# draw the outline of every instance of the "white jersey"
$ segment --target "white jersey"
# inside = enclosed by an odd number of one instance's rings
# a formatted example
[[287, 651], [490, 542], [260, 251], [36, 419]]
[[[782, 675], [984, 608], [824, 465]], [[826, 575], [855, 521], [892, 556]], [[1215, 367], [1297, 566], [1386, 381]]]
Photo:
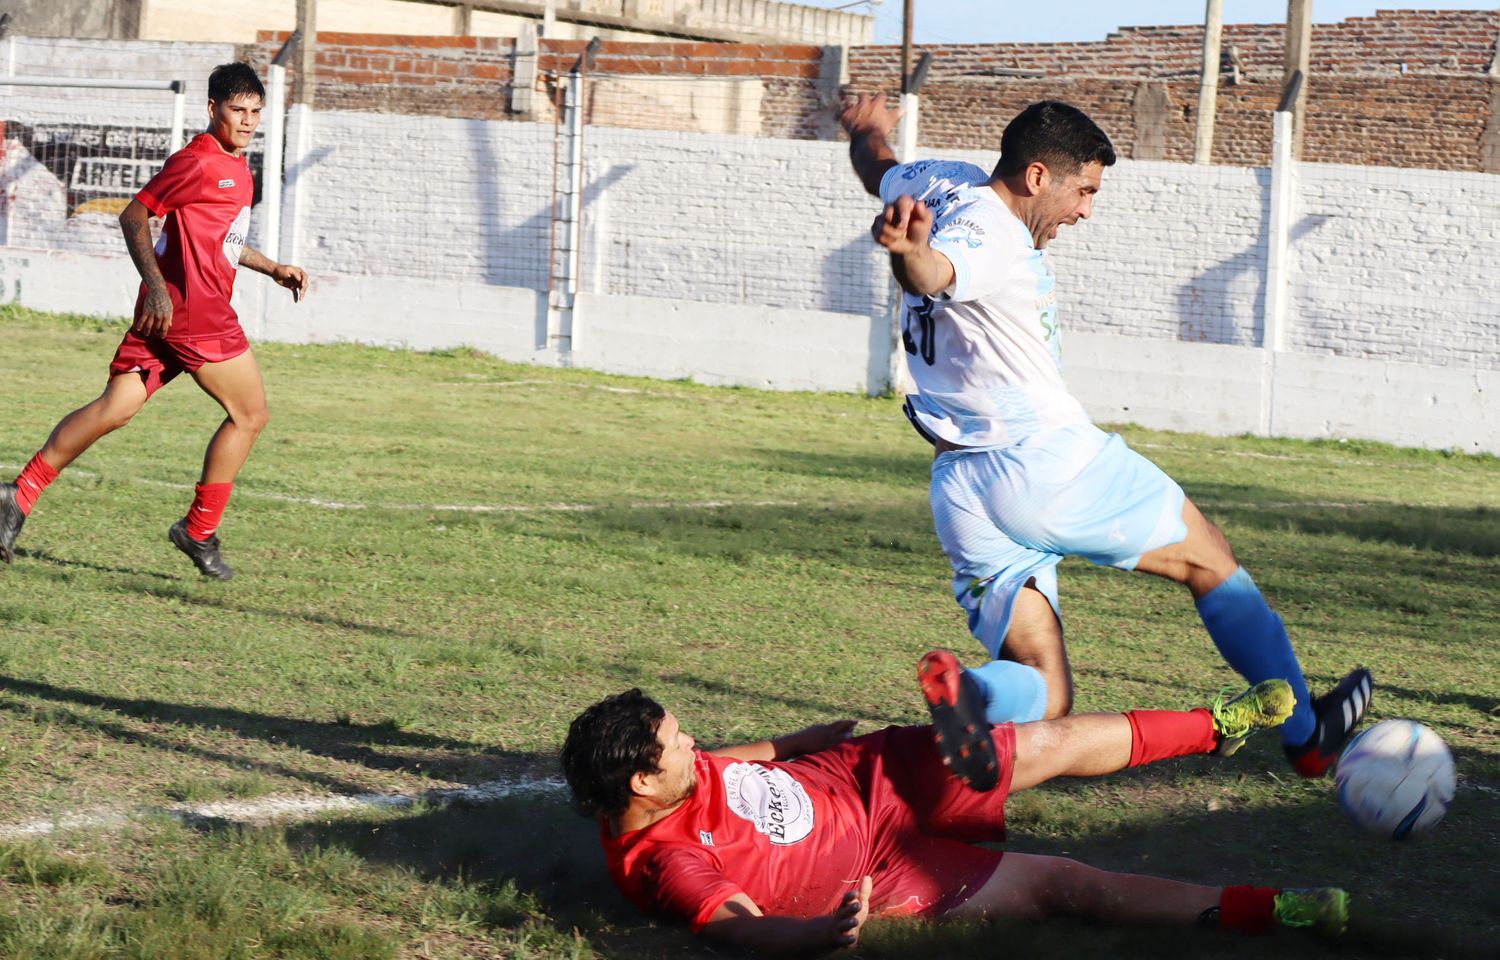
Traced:
[[1035, 434], [1090, 420], [1079, 402], [1067, 392], [1062, 372], [1054, 277], [1043, 250], [1035, 248], [1029, 231], [988, 184], [990, 175], [971, 163], [927, 160], [894, 167], [883, 176], [880, 193], [885, 204], [907, 194], [926, 204], [934, 214], [930, 245], [949, 259], [956, 275], [952, 286], [935, 297], [904, 296], [902, 335], [910, 372], [921, 392], [907, 399], [913, 419], [925, 433], [965, 447], [1005, 448]]

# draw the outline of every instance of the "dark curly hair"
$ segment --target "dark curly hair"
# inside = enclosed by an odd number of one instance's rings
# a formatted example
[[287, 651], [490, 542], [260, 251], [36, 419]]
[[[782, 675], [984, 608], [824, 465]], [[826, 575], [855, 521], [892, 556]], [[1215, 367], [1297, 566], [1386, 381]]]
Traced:
[[1096, 161], [1107, 168], [1116, 162], [1116, 154], [1111, 142], [1101, 128], [1079, 108], [1058, 100], [1044, 100], [1028, 106], [1008, 124], [1002, 135], [1000, 159], [993, 175], [1008, 178], [1023, 171], [1033, 162], [1041, 162], [1054, 172], [1067, 176], [1075, 174], [1086, 164]]
[[208, 98], [221, 105], [237, 95], [253, 95], [265, 100], [264, 86], [252, 67], [245, 62], [233, 62], [217, 66], [211, 73], [208, 79]]
[[572, 792], [576, 809], [584, 816], [620, 816], [628, 808], [631, 794], [629, 780], [636, 773], [658, 773], [663, 747], [656, 734], [666, 711], [661, 705], [635, 688], [602, 700], [588, 708], [572, 722], [561, 755], [562, 770]]

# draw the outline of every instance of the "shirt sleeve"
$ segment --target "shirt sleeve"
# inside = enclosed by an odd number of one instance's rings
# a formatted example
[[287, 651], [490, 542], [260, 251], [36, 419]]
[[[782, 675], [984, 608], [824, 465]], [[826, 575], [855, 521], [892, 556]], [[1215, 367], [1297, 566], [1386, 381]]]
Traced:
[[924, 170], [936, 165], [936, 161], [926, 160], [912, 163], [899, 164], [888, 169], [882, 178], [880, 186], [880, 198], [883, 203], [892, 203], [902, 194], [917, 195], [929, 184], [929, 179], [920, 176]]
[[[1015, 224], [1006, 224], [990, 205], [971, 201], [956, 211], [933, 235], [930, 247], [946, 256], [954, 268], [953, 285], [945, 292], [951, 300], [972, 301], [997, 291], [1002, 285], [1018, 252], [1023, 249], [1023, 241], [1014, 235]], [[1024, 244], [1024, 248], [1029, 254], [1029, 244]]]
[[701, 931], [722, 904], [743, 890], [723, 875], [704, 855], [679, 848], [665, 850], [653, 856], [643, 872], [642, 889], [662, 913], [687, 920], [695, 932]]
[[160, 217], [201, 197], [203, 188], [202, 166], [196, 156], [185, 150], [181, 150], [168, 158], [162, 169], [136, 194], [136, 198], [155, 216]]

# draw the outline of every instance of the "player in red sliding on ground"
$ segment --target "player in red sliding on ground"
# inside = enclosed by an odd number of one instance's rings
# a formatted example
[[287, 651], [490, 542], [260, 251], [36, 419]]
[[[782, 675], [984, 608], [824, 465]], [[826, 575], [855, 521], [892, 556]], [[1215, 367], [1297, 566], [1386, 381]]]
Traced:
[[[871, 914], [1036, 919], [1071, 914], [1113, 923], [1204, 924], [1252, 934], [1292, 925], [1338, 936], [1347, 924], [1347, 894], [1335, 888], [1217, 887], [1101, 870], [1065, 858], [1008, 853], [974, 844], [1004, 839], [1007, 795], [1059, 776], [1098, 776], [1131, 766], [1184, 755], [1231, 751], [1253, 730], [1281, 724], [1292, 712], [1293, 693], [1286, 680], [1265, 680], [1237, 698], [1195, 710], [1074, 715], [1031, 723], [987, 725], [983, 697], [945, 650], [924, 657], [923, 688], [944, 684], [951, 713], [935, 710], [936, 727], [893, 727], [850, 740], [853, 721], [817, 726], [778, 739], [703, 752], [674, 716], [636, 689], [597, 702], [573, 721], [562, 754], [563, 769], [580, 812], [597, 817], [608, 870], [619, 889], [647, 914], [687, 921], [694, 930], [763, 952], [820, 952], [854, 944]], [[972, 790], [945, 768], [933, 734], [986, 755], [990, 778]]]
[[[253, 195], [251, 171], [244, 153], [260, 122], [265, 90], [250, 65], [232, 62], [215, 68], [208, 79], [209, 128], [172, 156], [119, 216], [126, 245], [142, 279], [132, 324], [111, 361], [107, 386], [97, 399], [64, 417], [13, 483], [0, 484], [0, 561], [12, 562], [15, 541], [36, 500], [57, 475], [101, 437], [128, 424], [155, 392], [185, 370], [228, 414], [209, 443], [194, 498], [186, 516], [169, 529], [169, 538], [205, 576], [228, 580], [233, 572], [222, 556], [216, 532], [239, 471], [268, 418], [264, 381], [230, 300], [239, 265], [267, 275], [298, 298], [307, 291], [307, 274], [299, 267], [276, 263], [245, 244]], [[153, 249], [150, 217], [166, 217]]]

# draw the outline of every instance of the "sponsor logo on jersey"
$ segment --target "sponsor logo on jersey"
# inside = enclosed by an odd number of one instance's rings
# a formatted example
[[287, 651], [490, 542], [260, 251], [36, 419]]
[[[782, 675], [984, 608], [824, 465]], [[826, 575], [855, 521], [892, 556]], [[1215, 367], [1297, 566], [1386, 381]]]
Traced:
[[703, 845], [711, 847], [715, 845], [712, 834], [710, 831], [699, 830], [700, 841]]
[[788, 845], [799, 843], [811, 834], [814, 824], [814, 810], [811, 800], [802, 785], [782, 769], [765, 767], [749, 763], [734, 763], [725, 768], [723, 774], [729, 808], [736, 815], [752, 823], [758, 832], [767, 836], [773, 844]]
[[934, 238], [945, 243], [955, 244], [962, 243], [971, 249], [979, 248], [984, 243], [985, 230], [978, 224], [967, 218], [959, 217], [944, 225]]
[[231, 270], [237, 270], [239, 263], [240, 257], [246, 242], [250, 218], [250, 208], [247, 206], [242, 208], [234, 221], [227, 230], [223, 244], [223, 254]]
[[223, 189], [235, 187], [236, 183], [234, 179], [221, 179], [218, 183], [219, 188]]

